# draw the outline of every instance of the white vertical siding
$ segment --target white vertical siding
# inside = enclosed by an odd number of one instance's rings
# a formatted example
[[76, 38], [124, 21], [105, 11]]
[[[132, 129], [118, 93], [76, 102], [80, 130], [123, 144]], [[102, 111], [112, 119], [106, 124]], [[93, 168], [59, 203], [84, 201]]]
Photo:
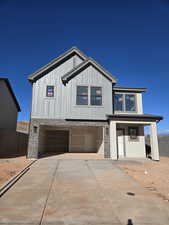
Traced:
[[[117, 127], [118, 129], [121, 128], [125, 130], [124, 142], [125, 154], [127, 158], [144, 158], [146, 157], [145, 142], [144, 130], [144, 126], [140, 126], [136, 124], [134, 126], [133, 124], [131, 125], [118, 124]], [[128, 130], [128, 126], [135, 127], [133, 126], [138, 127], [139, 131], [139, 133], [138, 140], [134, 141], [133, 141], [129, 139]]]
[[83, 61], [79, 56], [75, 55], [74, 58], [74, 62], [75, 66], [76, 66], [82, 63]]
[[[146, 157], [145, 144], [144, 127], [142, 126], [138, 126], [139, 130], [139, 134], [138, 139], [140, 140], [136, 141], [131, 141], [129, 140], [129, 136], [126, 135], [125, 138], [125, 143], [126, 157], [130, 158], [134, 157], [132, 158], [144, 158]], [[128, 126], [127, 128], [126, 126], [126, 134], [127, 132]]]

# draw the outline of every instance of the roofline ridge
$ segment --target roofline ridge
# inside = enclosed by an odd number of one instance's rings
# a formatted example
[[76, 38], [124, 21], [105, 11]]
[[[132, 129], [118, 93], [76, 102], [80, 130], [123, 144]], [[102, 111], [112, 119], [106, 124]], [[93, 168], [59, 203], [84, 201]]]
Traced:
[[50, 61], [50, 62], [38, 69], [30, 75], [28, 76], [28, 80], [31, 81], [33, 81], [34, 78], [42, 73], [46, 70], [48, 69], [56, 63], [57, 63], [57, 60], [59, 63], [59, 60], [62, 60], [66, 57], [73, 53], [74, 50], [76, 54], [77, 54], [84, 60], [88, 58], [78, 47], [75, 46], [71, 48], [61, 54], [57, 57], [56, 57]]
[[64, 75], [63, 75], [61, 79], [62, 79], [62, 83], [63, 82], [66, 84], [68, 81], [69, 76], [70, 76], [75, 72], [79, 70], [81, 68], [89, 63], [95, 64], [93, 66], [99, 67], [98, 68], [98, 70], [102, 70], [100, 71], [104, 73], [103, 74], [108, 78], [106, 79], [110, 79], [112, 82], [112, 84], [114, 80], [116, 83], [117, 79], [113, 76], [105, 69], [93, 59], [91, 57], [87, 57], [86, 60], [85, 60], [80, 64], [76, 67], [72, 69], [72, 70], [68, 72]]

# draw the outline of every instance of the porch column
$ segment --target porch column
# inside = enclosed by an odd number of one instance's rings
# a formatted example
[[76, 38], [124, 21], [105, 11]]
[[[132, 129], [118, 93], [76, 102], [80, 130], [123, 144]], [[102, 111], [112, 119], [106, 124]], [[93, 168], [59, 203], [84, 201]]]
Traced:
[[115, 159], [113, 160], [117, 160], [117, 143], [116, 128], [116, 122], [114, 121], [110, 121], [110, 158]]
[[31, 122], [30, 126], [29, 135], [28, 145], [27, 156], [28, 158], [37, 159], [38, 157], [39, 137], [39, 126], [37, 125], [32, 122]]
[[104, 147], [104, 158], [110, 158], [110, 138], [109, 129], [108, 125], [107, 125], [103, 127], [103, 133]]
[[158, 140], [157, 131], [157, 127], [156, 122], [152, 122], [150, 125], [150, 134], [151, 154], [153, 160], [159, 160], [159, 153]]

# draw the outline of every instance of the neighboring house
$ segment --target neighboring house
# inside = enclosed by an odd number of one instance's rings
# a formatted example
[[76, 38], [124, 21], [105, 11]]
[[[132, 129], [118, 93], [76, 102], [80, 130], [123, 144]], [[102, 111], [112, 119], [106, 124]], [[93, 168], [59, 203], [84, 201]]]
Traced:
[[1, 104], [0, 111], [0, 131], [16, 131], [17, 122], [18, 112], [22, 111], [21, 110], [17, 100], [15, 96], [11, 86], [8, 79], [6, 78], [0, 78], [0, 106]]
[[22, 139], [24, 139], [23, 135], [22, 135], [17, 132], [16, 133], [17, 122], [18, 112], [22, 111], [21, 110], [18, 102], [15, 96], [9, 81], [7, 78], [0, 78], [0, 129], [0, 157], [10, 157], [16, 155], [21, 155], [27, 146], [25, 143], [25, 145], [21, 144], [23, 143]]
[[142, 93], [146, 91], [146, 88], [126, 87], [116, 87], [117, 79], [113, 76], [95, 61], [83, 54], [80, 50], [75, 47], [66, 52], [29, 76], [29, 80], [32, 84], [32, 105], [28, 151], [28, 158], [37, 158], [42, 154], [52, 152], [60, 153], [61, 152], [96, 152], [99, 154], [103, 154], [105, 158], [110, 158], [114, 159], [123, 158], [146, 158], [144, 130], [144, 126], [150, 126], [151, 139], [152, 159], [159, 160], [159, 155], [157, 133], [156, 124], [162, 117], [143, 113], [142, 98]]

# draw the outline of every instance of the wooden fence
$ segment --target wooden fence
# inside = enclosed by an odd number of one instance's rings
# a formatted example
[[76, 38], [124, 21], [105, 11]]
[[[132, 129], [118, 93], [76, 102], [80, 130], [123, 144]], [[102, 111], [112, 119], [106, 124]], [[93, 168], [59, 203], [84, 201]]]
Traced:
[[0, 131], [0, 157], [10, 157], [26, 155], [27, 150], [28, 138], [28, 134], [26, 133], [15, 131]]

